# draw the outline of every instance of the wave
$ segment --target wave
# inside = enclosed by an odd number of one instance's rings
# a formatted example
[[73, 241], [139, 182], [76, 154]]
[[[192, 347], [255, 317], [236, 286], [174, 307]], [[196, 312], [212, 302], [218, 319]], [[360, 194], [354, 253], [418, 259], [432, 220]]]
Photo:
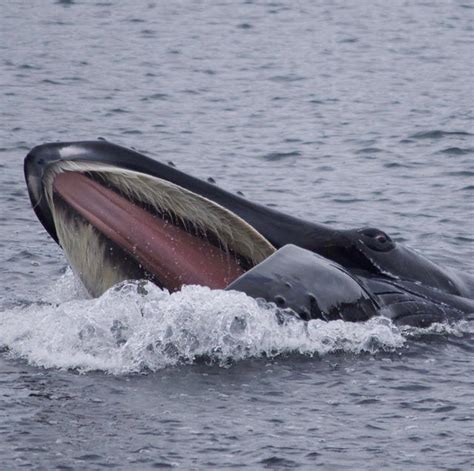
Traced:
[[69, 271], [43, 299], [28, 306], [13, 307], [0, 315], [0, 343], [10, 356], [25, 359], [28, 363], [49, 368], [77, 369], [81, 371], [101, 370], [113, 374], [125, 374], [158, 370], [165, 367], [185, 363], [192, 363], [203, 358], [223, 366], [233, 362], [252, 357], [268, 357], [295, 352], [310, 355], [323, 355], [331, 352], [342, 351], [358, 353], [397, 348], [404, 344], [404, 340], [400, 333], [384, 319], [375, 319], [364, 324], [350, 324], [340, 321], [326, 323], [318, 320], [303, 322], [270, 304], [259, 301], [238, 292], [215, 290], [197, 286], [186, 286], [181, 291], [171, 294], [148, 282], [126, 282], [113, 287], [97, 299], [88, 299]]
[[303, 322], [272, 304], [251, 298], [240, 292], [216, 290], [198, 286], [186, 286], [181, 291], [171, 294], [149, 282], [131, 281], [118, 284], [96, 299], [89, 299], [70, 270], [38, 301], [27, 306], [18, 306], [5, 310], [0, 316], [0, 345], [9, 357], [24, 360], [32, 365], [48, 368], [73, 369], [82, 372], [97, 370], [116, 375], [152, 372], [167, 367], [204, 361], [224, 367], [248, 358], [269, 357], [293, 353], [318, 357], [335, 352], [361, 353], [366, 352], [393, 351], [404, 346], [409, 336], [417, 335], [412, 331], [400, 330], [387, 319], [379, 317], [364, 323], [328, 322], [317, 320]]
[[454, 136], [458, 136], [463, 137], [472, 136], [472, 134], [468, 132], [464, 131], [446, 131], [437, 129], [435, 130], [421, 131], [409, 136], [410, 138], [417, 139], [440, 139], [445, 137]]

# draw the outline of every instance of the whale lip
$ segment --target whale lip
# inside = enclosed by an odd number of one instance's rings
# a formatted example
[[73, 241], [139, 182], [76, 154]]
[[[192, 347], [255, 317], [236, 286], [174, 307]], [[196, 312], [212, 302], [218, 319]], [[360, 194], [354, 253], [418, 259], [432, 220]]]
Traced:
[[52, 214], [44, 195], [42, 179], [46, 170], [50, 164], [61, 159], [60, 152], [60, 144], [52, 143], [39, 145], [33, 148], [27, 155], [24, 160], [24, 174], [31, 203], [36, 215], [50, 236], [58, 243], [58, 239]]

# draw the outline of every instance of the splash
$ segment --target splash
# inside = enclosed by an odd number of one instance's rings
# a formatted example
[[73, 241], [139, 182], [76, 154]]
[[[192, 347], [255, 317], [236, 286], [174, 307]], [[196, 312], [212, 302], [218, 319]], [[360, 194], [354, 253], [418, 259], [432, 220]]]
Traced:
[[270, 357], [290, 353], [319, 356], [334, 352], [358, 353], [397, 349], [404, 345], [405, 339], [401, 331], [384, 318], [375, 318], [365, 323], [327, 322], [317, 320], [304, 322], [270, 304], [249, 297], [239, 292], [215, 290], [198, 286], [186, 286], [181, 291], [171, 294], [148, 282], [125, 282], [115, 286], [96, 299], [89, 299], [72, 274], [68, 271], [41, 300], [26, 307], [15, 307], [0, 314], [0, 344], [11, 357], [24, 359], [31, 364], [48, 368], [75, 369], [82, 372], [98, 370], [113, 374], [125, 374], [156, 371], [169, 366], [192, 363], [200, 359], [223, 366], [251, 357]]
[[401, 331], [406, 338], [416, 339], [436, 336], [439, 337], [455, 337], [460, 338], [469, 337], [474, 334], [474, 321], [471, 317], [465, 320], [462, 320], [452, 324], [442, 323], [433, 323], [432, 325], [423, 328], [419, 327], [405, 327], [401, 328]]

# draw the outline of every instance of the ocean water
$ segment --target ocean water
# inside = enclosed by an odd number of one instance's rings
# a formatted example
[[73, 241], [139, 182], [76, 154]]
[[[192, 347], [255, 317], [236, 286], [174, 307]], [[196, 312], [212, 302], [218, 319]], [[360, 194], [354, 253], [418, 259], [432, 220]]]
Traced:
[[46, 141], [103, 138], [137, 149], [201, 178], [211, 177], [229, 191], [243, 191], [248, 198], [299, 216], [342, 228], [376, 226], [439, 263], [474, 272], [474, 67], [473, 4], [468, 1], [233, 1], [7, 1], [0, 6], [0, 223], [0, 456], [3, 469], [147, 469], [167, 467], [182, 469], [381, 469], [472, 469], [474, 465], [474, 324], [400, 330], [382, 318], [359, 324], [275, 321], [275, 306], [263, 304], [241, 294], [191, 286], [171, 295], [150, 284], [131, 282], [116, 286], [97, 299], [89, 299], [68, 268], [64, 256], [42, 228], [30, 206], [22, 173], [22, 160], [31, 147]]

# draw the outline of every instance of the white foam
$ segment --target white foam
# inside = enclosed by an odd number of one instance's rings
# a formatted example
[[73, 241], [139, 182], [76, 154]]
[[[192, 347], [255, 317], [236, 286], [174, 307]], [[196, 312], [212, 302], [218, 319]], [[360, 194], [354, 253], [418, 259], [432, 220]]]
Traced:
[[100, 370], [113, 374], [125, 374], [155, 370], [183, 363], [192, 363], [201, 357], [223, 366], [246, 358], [278, 355], [292, 352], [318, 356], [338, 351], [355, 353], [397, 349], [404, 345], [405, 338], [401, 331], [384, 318], [375, 318], [365, 323], [327, 322], [316, 320], [305, 323], [279, 310], [273, 305], [263, 303], [238, 292], [214, 290], [197, 286], [187, 286], [179, 292], [170, 294], [147, 282], [126, 282], [114, 287], [96, 299], [88, 299], [72, 274], [68, 271], [41, 301], [28, 306], [10, 309], [0, 314], [0, 345], [7, 349], [11, 356], [25, 360], [30, 364], [51, 368], [75, 369], [82, 371]]
[[420, 327], [404, 327], [400, 329], [406, 338], [420, 338], [426, 336], [431, 336], [435, 335], [440, 336], [444, 336], [463, 337], [466, 335], [470, 335], [474, 334], [474, 322], [471, 320], [462, 320], [452, 324], [444, 323], [434, 323], [427, 327], [422, 328]]

